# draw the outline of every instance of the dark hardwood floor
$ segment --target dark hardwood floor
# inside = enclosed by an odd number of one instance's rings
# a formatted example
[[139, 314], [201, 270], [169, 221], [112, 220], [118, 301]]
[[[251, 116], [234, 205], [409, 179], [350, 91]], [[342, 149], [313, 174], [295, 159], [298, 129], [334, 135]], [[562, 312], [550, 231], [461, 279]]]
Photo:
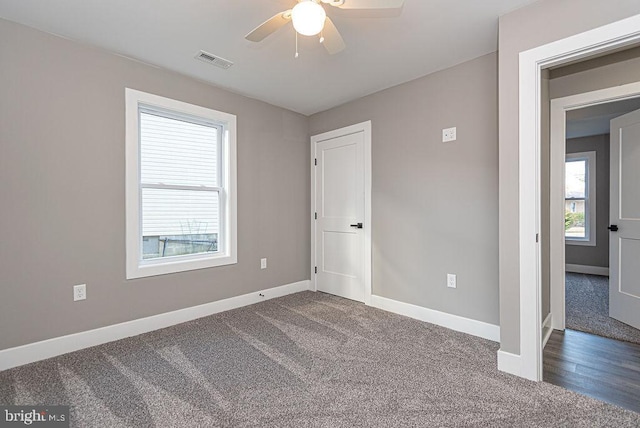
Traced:
[[625, 408], [640, 413], [640, 345], [632, 343], [619, 341], [572, 330], [566, 330], [565, 332], [557, 331], [553, 332], [544, 350], [544, 372], [543, 377], [545, 381]]

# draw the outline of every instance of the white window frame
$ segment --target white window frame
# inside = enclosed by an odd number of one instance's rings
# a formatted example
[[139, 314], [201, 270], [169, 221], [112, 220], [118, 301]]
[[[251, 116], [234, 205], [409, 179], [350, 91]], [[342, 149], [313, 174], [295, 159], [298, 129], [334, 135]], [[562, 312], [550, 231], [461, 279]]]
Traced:
[[[586, 194], [584, 199], [585, 203], [585, 238], [573, 237], [565, 237], [565, 243], [569, 245], [592, 246], [596, 245], [596, 151], [590, 151], [586, 152], [567, 153], [565, 157], [565, 164], [568, 162], [586, 160], [585, 187]], [[565, 203], [569, 200], [584, 200], [581, 198], [566, 198], [565, 194]]]
[[[237, 203], [236, 116], [231, 114], [127, 88], [125, 89], [126, 139], [125, 163], [126, 217], [126, 279], [132, 279], [174, 273], [233, 264], [237, 263]], [[218, 252], [176, 256], [142, 260], [142, 237], [140, 159], [140, 143], [139, 110], [141, 106], [155, 107], [173, 112], [177, 115], [184, 114], [201, 118], [219, 124], [222, 130], [221, 153], [221, 186], [215, 190], [219, 191], [221, 211]]]

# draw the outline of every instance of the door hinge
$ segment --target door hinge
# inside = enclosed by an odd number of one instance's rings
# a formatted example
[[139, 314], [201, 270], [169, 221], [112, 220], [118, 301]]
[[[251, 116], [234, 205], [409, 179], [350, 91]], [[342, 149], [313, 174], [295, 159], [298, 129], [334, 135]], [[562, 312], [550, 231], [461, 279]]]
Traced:
[[536, 242], [537, 244], [539, 241], [539, 235], [540, 234], [536, 233], [536, 238], [535, 236]]
[[315, 158], [314, 161], [314, 165], [317, 166], [317, 158]]
[[317, 265], [314, 270], [315, 274], [317, 274]]
[[314, 217], [317, 221], [318, 215], [317, 217], [317, 212], [314, 213]]

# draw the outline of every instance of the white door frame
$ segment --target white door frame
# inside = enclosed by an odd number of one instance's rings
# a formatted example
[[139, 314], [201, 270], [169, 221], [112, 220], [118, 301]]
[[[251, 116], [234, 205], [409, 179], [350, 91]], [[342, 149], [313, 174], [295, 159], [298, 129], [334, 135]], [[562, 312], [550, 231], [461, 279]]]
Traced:
[[564, 170], [566, 147], [566, 112], [577, 109], [605, 103], [640, 97], [640, 82], [628, 84], [551, 100], [550, 119], [551, 138], [550, 159], [550, 222], [551, 226], [550, 235], [550, 310], [552, 317], [552, 328], [558, 330], [565, 330], [565, 249], [564, 216]]
[[371, 131], [371, 121], [364, 122], [316, 135], [312, 136], [310, 140], [311, 148], [310, 152], [311, 180], [311, 268], [310, 274], [312, 290], [317, 292], [317, 286], [315, 269], [316, 263], [316, 231], [314, 214], [317, 210], [316, 205], [316, 169], [315, 165], [316, 153], [316, 143], [322, 141], [356, 133], [363, 132], [364, 138], [364, 224], [363, 233], [364, 231], [364, 302], [367, 306], [371, 304], [372, 287], [372, 252], [371, 237], [372, 225], [371, 218], [372, 166], [371, 148], [372, 144]]
[[640, 38], [640, 14], [629, 18], [560, 40], [520, 53], [519, 58], [519, 255], [520, 337], [520, 364], [511, 370], [520, 376], [536, 381], [542, 381], [542, 330], [540, 264], [541, 259], [540, 244], [536, 241], [541, 229], [540, 224], [540, 152], [541, 130], [541, 74], [544, 69], [587, 58], [639, 42]]

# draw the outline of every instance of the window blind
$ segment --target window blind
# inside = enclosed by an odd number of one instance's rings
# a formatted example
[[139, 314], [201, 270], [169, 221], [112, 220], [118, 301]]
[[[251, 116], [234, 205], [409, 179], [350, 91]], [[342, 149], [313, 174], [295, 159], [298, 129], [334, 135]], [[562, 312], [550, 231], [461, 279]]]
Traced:
[[195, 118], [151, 108], [140, 107], [140, 170], [142, 222], [142, 236], [169, 236], [218, 233], [220, 228], [220, 168], [219, 163], [220, 127]]

